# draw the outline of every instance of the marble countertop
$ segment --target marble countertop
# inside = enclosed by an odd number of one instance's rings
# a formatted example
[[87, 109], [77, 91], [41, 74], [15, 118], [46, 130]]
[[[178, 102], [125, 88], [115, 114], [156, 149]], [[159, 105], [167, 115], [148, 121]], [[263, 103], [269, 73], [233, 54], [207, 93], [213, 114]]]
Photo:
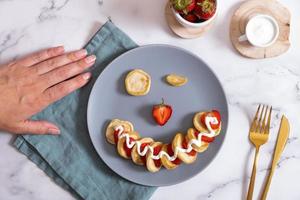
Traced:
[[[275, 173], [269, 194], [269, 199], [276, 200], [286, 199], [291, 200], [300, 198], [300, 147], [300, 125], [299, 121], [300, 117], [300, 24], [295, 20], [300, 18], [300, 2], [295, 0], [281, 0], [290, 10], [292, 14], [291, 35], [292, 46], [286, 54], [276, 58], [261, 60], [253, 60], [241, 57], [233, 48], [229, 39], [229, 19], [233, 12], [242, 1], [236, 0], [220, 1], [220, 12], [216, 23], [210, 32], [203, 37], [197, 39], [185, 40], [178, 38], [170, 32], [164, 17], [164, 7], [167, 1], [105, 0], [32, 0], [25, 1], [19, 0], [0, 0], [0, 64], [43, 48], [63, 44], [70, 50], [82, 47], [109, 16], [113, 21], [117, 25], [140, 45], [158, 43], [169, 44], [179, 46], [195, 53], [209, 64], [220, 79], [226, 91], [229, 101], [230, 117], [227, 137], [220, 153], [211, 165], [200, 174], [190, 180], [178, 185], [159, 188], [151, 199], [244, 199], [247, 189], [254, 154], [254, 150], [248, 140], [249, 123], [256, 109], [258, 102], [273, 105], [274, 113], [272, 122], [270, 142], [262, 147], [259, 161], [255, 197], [259, 194], [261, 186], [267, 174], [275, 142], [281, 115], [286, 114], [291, 124], [291, 131], [290, 138]], [[0, 133], [0, 199], [11, 200], [23, 199], [38, 200], [56, 200], [60, 199], [69, 200], [74, 198], [57, 185], [23, 155], [19, 153], [11, 146], [12, 136], [6, 133]]]

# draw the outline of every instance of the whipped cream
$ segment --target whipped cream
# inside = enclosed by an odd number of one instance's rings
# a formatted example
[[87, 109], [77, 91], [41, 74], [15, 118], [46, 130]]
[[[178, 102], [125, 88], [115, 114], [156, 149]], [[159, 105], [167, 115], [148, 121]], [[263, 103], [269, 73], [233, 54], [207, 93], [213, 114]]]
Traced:
[[129, 149], [133, 148], [134, 145], [137, 145], [137, 151], [140, 156], [145, 156], [149, 150], [152, 159], [157, 160], [162, 158], [162, 156], [166, 156], [166, 158], [170, 161], [175, 161], [177, 157], [179, 152], [186, 153], [190, 153], [193, 149], [192, 144], [196, 145], [196, 146], [200, 147], [203, 145], [202, 141], [202, 137], [205, 136], [210, 138], [215, 137], [216, 133], [215, 132], [211, 127], [210, 124], [218, 124], [218, 121], [216, 117], [206, 116], [205, 120], [205, 124], [209, 132], [204, 132], [204, 131], [199, 133], [197, 139], [194, 139], [190, 140], [187, 146], [187, 150], [177, 146], [172, 157], [167, 152], [163, 151], [159, 151], [161, 152], [157, 155], [154, 155], [154, 148], [149, 145], [147, 145], [141, 152], [141, 147], [142, 143], [139, 141], [131, 141], [130, 143], [130, 138], [129, 134], [124, 132], [124, 128], [120, 125], [115, 128], [115, 131], [118, 131], [118, 139], [125, 138], [125, 140], [126, 144]]

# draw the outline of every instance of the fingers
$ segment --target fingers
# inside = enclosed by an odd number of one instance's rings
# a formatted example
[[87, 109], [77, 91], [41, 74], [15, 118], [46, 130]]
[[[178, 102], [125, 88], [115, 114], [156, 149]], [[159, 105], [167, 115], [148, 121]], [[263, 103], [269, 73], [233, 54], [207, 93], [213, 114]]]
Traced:
[[38, 64], [34, 66], [35, 69], [39, 75], [44, 74], [56, 68], [72, 63], [79, 60], [83, 58], [87, 55], [87, 51], [85, 49], [81, 49], [81, 50], [76, 51], [65, 54], [49, 59]]
[[19, 122], [16, 127], [16, 131], [15, 132], [19, 134], [51, 134], [56, 135], [60, 134], [60, 132], [59, 128], [55, 125], [49, 122], [45, 121], [40, 121], [24, 120], [26, 121]]
[[96, 57], [93, 55], [92, 55], [73, 63], [57, 68], [41, 76], [42, 81], [44, 84], [46, 88], [48, 88], [56, 84], [66, 80], [85, 71], [85, 70], [91, 66], [95, 63]]
[[46, 60], [63, 54], [64, 52], [64, 47], [62, 46], [57, 46], [59, 47], [50, 48], [33, 54], [27, 57], [20, 60], [19, 63], [24, 66], [26, 66], [28, 67], [36, 64]]
[[42, 95], [43, 100], [47, 105], [52, 103], [60, 99], [76, 90], [76, 89], [80, 88], [86, 84], [89, 80], [91, 76], [91, 73], [87, 72], [88, 73], [81, 74], [73, 78], [62, 82], [49, 88], [43, 92], [43, 97]]

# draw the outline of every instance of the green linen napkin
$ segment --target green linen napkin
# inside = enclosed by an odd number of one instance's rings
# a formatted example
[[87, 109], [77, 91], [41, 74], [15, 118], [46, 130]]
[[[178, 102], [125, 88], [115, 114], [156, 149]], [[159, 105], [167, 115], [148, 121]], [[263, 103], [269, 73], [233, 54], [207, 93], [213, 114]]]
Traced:
[[92, 79], [89, 84], [48, 107], [44, 110], [33, 117], [33, 119], [43, 119], [51, 121], [60, 127], [61, 133], [59, 136], [47, 135], [42, 136], [34, 135], [28, 135], [18, 136], [14, 142], [14, 146], [31, 160], [59, 185], [72, 193], [77, 199], [98, 200], [106, 200], [125, 199], [138, 200], [149, 199], [156, 188], [139, 185], [126, 180], [122, 178], [109, 169], [97, 154], [92, 144], [88, 133], [86, 115], [87, 104], [90, 92], [95, 81], [104, 68], [116, 57], [130, 49], [138, 46], [126, 35], [115, 26], [112, 22], [108, 21], [102, 27], [87, 44], [86, 48], [89, 54], [95, 54], [97, 58], [96, 62], [92, 69]]

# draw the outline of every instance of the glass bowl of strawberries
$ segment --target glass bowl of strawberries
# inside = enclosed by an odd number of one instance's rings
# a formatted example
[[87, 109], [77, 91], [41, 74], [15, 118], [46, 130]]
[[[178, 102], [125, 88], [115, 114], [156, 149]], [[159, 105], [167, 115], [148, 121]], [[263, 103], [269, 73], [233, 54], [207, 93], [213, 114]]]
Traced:
[[201, 28], [206, 26], [212, 22], [216, 17], [217, 13], [217, 0], [170, 0], [170, 2], [172, 9], [174, 15], [178, 22], [185, 27], [190, 28]]

